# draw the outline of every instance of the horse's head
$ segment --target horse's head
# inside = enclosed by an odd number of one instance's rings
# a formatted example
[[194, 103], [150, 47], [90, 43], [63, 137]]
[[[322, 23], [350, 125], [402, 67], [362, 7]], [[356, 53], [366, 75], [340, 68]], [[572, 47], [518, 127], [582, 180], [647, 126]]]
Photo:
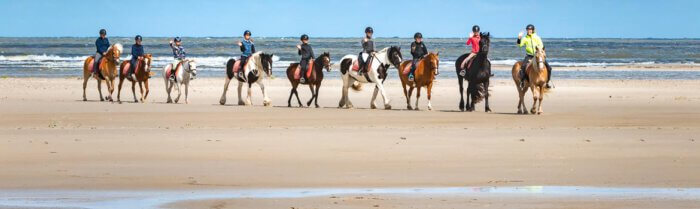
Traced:
[[197, 63], [193, 60], [188, 60], [184, 62], [187, 64], [187, 70], [190, 74], [191, 75], [190, 79], [195, 79], [197, 74]]
[[484, 33], [480, 33], [481, 38], [479, 43], [480, 51], [478, 52], [488, 54], [490, 46], [490, 33], [488, 32]]
[[260, 65], [261, 65], [263, 70], [268, 77], [270, 77], [272, 73], [273, 54], [269, 54], [261, 53], [260, 56]]
[[316, 60], [319, 61], [320, 61], [323, 67], [327, 69], [327, 72], [330, 72], [331, 70], [331, 60], [329, 52], [325, 52]]
[[145, 71], [148, 72], [150, 71], [152, 60], [152, 54], [146, 54], [144, 55], [144, 59], [143, 61], [145, 65], [144, 66]]
[[118, 65], [120, 61], [120, 56], [123, 50], [123, 46], [121, 44], [117, 43], [115, 43], [107, 50], [106, 57], [109, 60], [115, 63], [115, 65]]
[[390, 63], [393, 65], [397, 68], [399, 68], [399, 66], [402, 61], [402, 57], [400, 49], [400, 47], [396, 46], [390, 46], [387, 52], [387, 57]]
[[537, 46], [539, 47], [536, 47], [535, 60], [537, 62], [537, 66], [536, 66], [539, 71], [539, 69], [543, 69], [545, 68], [545, 64], [546, 54], [544, 50], [541, 46]]
[[425, 56], [425, 65], [429, 71], [434, 69], [434, 75], [439, 75], [439, 52], [435, 53], [436, 52], [430, 52], [429, 54]]

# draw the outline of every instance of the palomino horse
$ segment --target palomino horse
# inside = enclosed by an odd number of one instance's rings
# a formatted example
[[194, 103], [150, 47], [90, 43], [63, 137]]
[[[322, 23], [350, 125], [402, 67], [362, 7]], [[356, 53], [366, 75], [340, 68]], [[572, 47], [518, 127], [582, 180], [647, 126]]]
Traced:
[[100, 97], [100, 101], [104, 101], [101, 90], [101, 82], [104, 80], [108, 89], [109, 96], [106, 97], [106, 100], [113, 101], [112, 95], [114, 88], [114, 80], [117, 75], [117, 65], [119, 65], [120, 59], [120, 55], [123, 50], [122, 44], [116, 43], [109, 47], [106, 54], [100, 62], [98, 68], [98, 72], [92, 72], [93, 67], [94, 63], [94, 56], [87, 57], [84, 62], [84, 67], [83, 96], [83, 101], [87, 101], [86, 96], [86, 91], [87, 83], [90, 77], [94, 77], [97, 81], [98, 90]]
[[[118, 102], [120, 102], [120, 95], [123, 83], [125, 79], [132, 82], [132, 93], [134, 97], [134, 103], [139, 101], [136, 97], [135, 92], [135, 86], [138, 81], [140, 90], [141, 96], [140, 100], [143, 103], [147, 97], [149, 92], [149, 87], [148, 80], [150, 76], [150, 71], [152, 59], [152, 54], [145, 54], [144, 59], [139, 61], [135, 69], [134, 74], [136, 81], [131, 78], [126, 78], [128, 71], [130, 67], [130, 61], [123, 61], [120, 66], [119, 76], [118, 95]], [[145, 87], [145, 94], [144, 91], [144, 85]]]
[[546, 54], [544, 50], [537, 46], [536, 51], [536, 56], [528, 63], [530, 63], [526, 68], [527, 77], [529, 81], [521, 89], [519, 84], [521, 79], [519, 70], [520, 71], [522, 63], [517, 61], [513, 66], [512, 71], [512, 76], [519, 94], [518, 110], [518, 114], [527, 114], [527, 109], [524, 103], [524, 95], [531, 87], [533, 96], [533, 102], [532, 109], [529, 111], [533, 114], [542, 114], [542, 102], [544, 94], [548, 92], [548, 88], [545, 87], [548, 75], [545, 64]]
[[[309, 85], [310, 90], [312, 95], [311, 99], [307, 102], [307, 106], [311, 105], [312, 101], [315, 101], [315, 107], [318, 108], [319, 106], [317, 102], [318, 100], [318, 94], [320, 89], [321, 83], [324, 77], [323, 68], [326, 68], [329, 73], [331, 69], [331, 65], [330, 56], [328, 52], [326, 52], [311, 62], [309, 64], [309, 68], [307, 71], [307, 76], [306, 83], [301, 85]], [[287, 69], [286, 73], [289, 80], [292, 85], [292, 89], [289, 96], [288, 103], [288, 107], [291, 107], [291, 100], [293, 95], [296, 95], [297, 100], [300, 107], [303, 107], [298, 95], [297, 88], [300, 83], [299, 81], [301, 76], [300, 73], [301, 69], [300, 68], [299, 63], [292, 63]]]
[[174, 101], [174, 103], [178, 103], [181, 95], [181, 86], [184, 85], [185, 87], [185, 103], [188, 104], [189, 103], [188, 96], [188, 92], [190, 80], [194, 80], [196, 78], [197, 68], [197, 63], [193, 60], [188, 59], [181, 61], [175, 66], [172, 65], [172, 63], [166, 65], [163, 70], [163, 74], [165, 82], [165, 88], [167, 95], [168, 93], [167, 103], [172, 103], [173, 101], [170, 94], [174, 86], [178, 92], [177, 96]]
[[[226, 94], [230, 81], [235, 77], [238, 81], [238, 105], [250, 105], [252, 104], [251, 100], [252, 90], [251, 91], [252, 84], [257, 83], [261, 88], [263, 95], [263, 106], [271, 106], [271, 101], [267, 94], [263, 81], [265, 77], [271, 78], [273, 58], [273, 54], [266, 54], [262, 52], [256, 52], [251, 56], [246, 64], [242, 69], [246, 78], [245, 80], [237, 75], [235, 72], [239, 65], [237, 60], [233, 58], [227, 61], [226, 70], [227, 74], [223, 93], [220, 100], [220, 104], [223, 105], [226, 103]], [[241, 98], [241, 93], [244, 82], [248, 84], [247, 97], [245, 101]]]
[[366, 71], [362, 77], [355, 68], [358, 56], [354, 55], [347, 55], [342, 58], [340, 71], [343, 82], [342, 92], [342, 96], [339, 103], [339, 107], [354, 108], [348, 96], [348, 89], [352, 87], [356, 91], [361, 90], [362, 83], [375, 83], [375, 87], [372, 99], [371, 100], [371, 108], [376, 109], [375, 101], [378, 93], [380, 91], [384, 101], [384, 109], [391, 109], [390, 101], [387, 96], [382, 82], [386, 79], [386, 70], [392, 65], [397, 68], [402, 61], [402, 56], [400, 51], [400, 47], [392, 46], [381, 50], [366, 60], [369, 64]]
[[[411, 68], [412, 62], [411, 60], [404, 61], [397, 70], [403, 87], [403, 91], [406, 98], [407, 105], [407, 109], [411, 110], [413, 108], [410, 103], [410, 98], [415, 87], [417, 91], [416, 99], [415, 110], [419, 110], [418, 105], [420, 94], [420, 89], [425, 86], [427, 88], [428, 106], [428, 110], [432, 110], [431, 99], [431, 92], [435, 76], [439, 74], [439, 53], [433, 53], [431, 52], [419, 61], [417, 62], [414, 74], [414, 81], [408, 81], [408, 74]], [[406, 86], [411, 87], [407, 92]]]
[[[485, 98], [485, 112], [491, 112], [489, 105], [489, 81], [492, 76], [491, 71], [491, 64], [488, 59], [488, 55], [490, 43], [490, 33], [481, 33], [481, 39], [479, 43], [480, 50], [472, 60], [472, 62], [466, 70], [465, 76], [460, 75], [462, 63], [469, 54], [465, 54], [459, 57], [455, 63], [459, 86], [460, 96], [459, 110], [463, 111], [465, 110], [470, 111], [475, 111], [475, 104]], [[464, 93], [463, 83], [465, 79], [468, 83], [466, 104], [464, 100]]]

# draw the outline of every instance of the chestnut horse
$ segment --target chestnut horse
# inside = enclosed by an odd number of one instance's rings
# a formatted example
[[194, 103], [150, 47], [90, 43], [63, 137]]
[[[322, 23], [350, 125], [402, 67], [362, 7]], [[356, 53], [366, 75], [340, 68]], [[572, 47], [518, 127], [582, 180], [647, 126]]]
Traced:
[[87, 83], [90, 77], [94, 77], [97, 81], [98, 90], [100, 97], [100, 101], [104, 101], [101, 90], [101, 82], [104, 80], [108, 89], [109, 96], [106, 97], [106, 100], [113, 101], [112, 95], [114, 88], [114, 80], [117, 75], [117, 65], [119, 65], [120, 59], [120, 55], [123, 50], [122, 44], [116, 43], [109, 47], [105, 55], [101, 60], [98, 67], [98, 72], [92, 72], [95, 57], [91, 56], [87, 57], [84, 62], [84, 70], [83, 74], [84, 78], [83, 85], [83, 101], [87, 101], [86, 96], [86, 91]]
[[[408, 81], [408, 70], [409, 72], [413, 61], [409, 60], [403, 62], [398, 69], [398, 73], [403, 87], [403, 91], [406, 98], [407, 105], [407, 109], [411, 110], [413, 109], [410, 103], [410, 98], [415, 87], [416, 89], [416, 99], [415, 110], [419, 110], [418, 104], [419, 100], [421, 87], [427, 87], [428, 110], [432, 110], [431, 99], [431, 92], [434, 80], [436, 75], [439, 75], [439, 53], [435, 53], [431, 52], [419, 61], [417, 63], [414, 74], [414, 81]], [[411, 87], [407, 92], [406, 86]]]
[[[331, 64], [329, 52], [325, 52], [320, 56], [313, 61], [313, 66], [311, 66], [311, 69], [307, 69], [310, 73], [306, 80], [306, 83], [301, 85], [309, 85], [310, 90], [312, 95], [311, 99], [307, 102], [307, 106], [311, 106], [312, 100], [314, 103], [316, 108], [320, 107], [317, 102], [318, 100], [318, 95], [323, 77], [323, 68], [326, 68], [329, 73], [331, 69]], [[297, 88], [300, 83], [296, 75], [301, 72], [295, 72], [301, 70], [299, 67], [299, 63], [292, 63], [287, 69], [286, 73], [289, 80], [292, 85], [288, 101], [288, 107], [291, 107], [291, 100], [293, 95], [296, 95], [297, 100], [300, 107], [303, 107], [298, 95]]]
[[[150, 78], [151, 74], [150, 67], [151, 69], [152, 55], [150, 54], [145, 54], [143, 60], [139, 60], [134, 73], [135, 81], [131, 78], [127, 78], [128, 71], [130, 66], [130, 61], [123, 61], [120, 66], [119, 76], [118, 95], [118, 102], [120, 102], [120, 95], [123, 83], [125, 79], [132, 82], [132, 93], [134, 97], [134, 103], [139, 101], [136, 97], [135, 92], [135, 84], [138, 82], [140, 90], [141, 96], [140, 100], [143, 104], [148, 95], [149, 91], [148, 79]], [[145, 86], [145, 94], [144, 90], [143, 86]]]
[[523, 88], [520, 88], [520, 71], [522, 63], [520, 61], [515, 63], [512, 68], [512, 76], [519, 94], [518, 110], [518, 114], [527, 114], [527, 109], [524, 103], [524, 95], [528, 92], [528, 88], [532, 89], [533, 99], [533, 104], [530, 113], [535, 114], [542, 114], [542, 102], [544, 94], [548, 92], [548, 88], [545, 87], [548, 75], [545, 64], [546, 54], [544, 50], [537, 46], [535, 57], [529, 62], [530, 64], [526, 67], [526, 71], [528, 79]]

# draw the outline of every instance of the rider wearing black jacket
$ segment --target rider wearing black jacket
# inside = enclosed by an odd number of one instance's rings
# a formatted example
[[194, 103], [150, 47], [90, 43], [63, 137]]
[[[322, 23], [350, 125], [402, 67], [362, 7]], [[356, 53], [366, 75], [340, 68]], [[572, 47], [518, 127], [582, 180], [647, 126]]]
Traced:
[[307, 78], [306, 77], [307, 72], [308, 68], [308, 64], [311, 59], [314, 59], [314, 55], [312, 47], [308, 44], [309, 36], [305, 34], [300, 37], [302, 43], [301, 45], [297, 45], [298, 50], [298, 54], [301, 55], [300, 67], [301, 69], [301, 76], [300, 81], [301, 83], [305, 83]]
[[428, 52], [427, 48], [423, 42], [422, 41], [422, 35], [419, 31], [418, 33], [415, 33], [414, 37], [415, 41], [411, 44], [411, 54], [413, 58], [412, 63], [411, 69], [408, 77], [411, 82], [414, 78], [414, 75], [416, 67], [418, 61], [428, 54]]

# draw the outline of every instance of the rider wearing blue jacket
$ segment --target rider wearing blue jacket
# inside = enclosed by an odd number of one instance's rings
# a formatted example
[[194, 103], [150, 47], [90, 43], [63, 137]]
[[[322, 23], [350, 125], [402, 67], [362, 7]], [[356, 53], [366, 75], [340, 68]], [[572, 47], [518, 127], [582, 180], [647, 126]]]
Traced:
[[129, 69], [127, 77], [131, 78], [135, 80], [133, 76], [138, 61], [142, 60], [144, 55], [144, 49], [142, 43], [141, 45], [142, 39], [143, 38], [139, 35], [138, 34], [135, 38], [135, 44], [132, 45], [131, 52], [132, 58], [131, 56], [130, 65], [130, 69]]
[[241, 56], [240, 67], [238, 72], [239, 76], [239, 77], [243, 77], [243, 69], [248, 59], [252, 54], [256, 52], [255, 50], [255, 46], [252, 38], [251, 37], [252, 33], [248, 30], [247, 29], [244, 33], [244, 40], [238, 42], [238, 46], [239, 46], [242, 53]]
[[97, 72], [97, 71], [99, 64], [100, 59], [105, 55], [110, 46], [109, 40], [106, 36], [106, 30], [102, 28], [99, 32], [100, 37], [96, 39], [95, 44], [96, 48], [96, 52], [94, 60], [93, 68], [93, 72]]

